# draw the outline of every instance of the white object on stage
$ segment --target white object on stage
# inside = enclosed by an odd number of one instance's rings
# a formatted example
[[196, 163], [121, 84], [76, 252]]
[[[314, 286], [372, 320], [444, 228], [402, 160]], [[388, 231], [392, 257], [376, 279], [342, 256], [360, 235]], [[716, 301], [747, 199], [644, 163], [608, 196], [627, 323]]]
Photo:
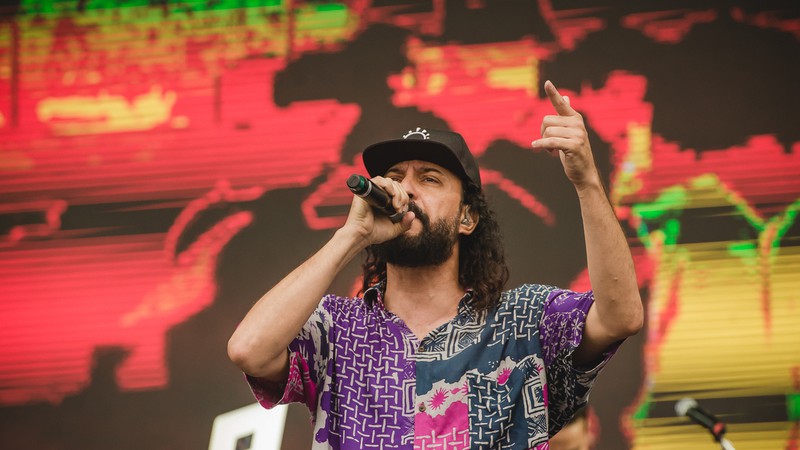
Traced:
[[278, 406], [269, 410], [265, 409], [257, 403], [256, 403], [222, 414], [216, 417], [213, 423], [208, 450], [280, 450], [287, 412], [287, 406]]

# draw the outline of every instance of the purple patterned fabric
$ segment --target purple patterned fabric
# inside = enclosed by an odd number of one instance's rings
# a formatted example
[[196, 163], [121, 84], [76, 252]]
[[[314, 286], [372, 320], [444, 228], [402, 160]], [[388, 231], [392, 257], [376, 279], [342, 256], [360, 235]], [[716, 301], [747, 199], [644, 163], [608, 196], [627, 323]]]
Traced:
[[593, 300], [591, 292], [581, 294], [541, 285], [525, 285], [505, 293], [499, 306], [490, 312], [476, 313], [470, 306], [470, 292], [461, 300], [456, 317], [419, 340], [400, 319], [384, 308], [380, 286], [369, 290], [363, 298], [325, 297], [290, 346], [290, 374], [285, 386], [247, 377], [257, 400], [265, 407], [300, 401], [308, 406], [314, 425], [314, 449], [504, 448], [515, 449], [547, 449], [547, 440], [585, 403], [594, 378], [614, 352], [610, 351], [596, 367], [581, 371], [571, 365], [571, 354], [580, 342], [586, 317]]

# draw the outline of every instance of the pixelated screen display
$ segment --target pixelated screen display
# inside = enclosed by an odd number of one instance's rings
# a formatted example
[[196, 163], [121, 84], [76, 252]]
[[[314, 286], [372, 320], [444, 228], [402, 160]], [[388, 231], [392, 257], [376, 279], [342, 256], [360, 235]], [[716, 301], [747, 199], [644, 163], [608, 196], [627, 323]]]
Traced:
[[[477, 158], [487, 194], [504, 230], [513, 285], [535, 281], [583, 290], [589, 288], [578, 199], [556, 156], [530, 149], [544, 116], [554, 113], [541, 85], [551, 79], [585, 119], [598, 167], [632, 248], [648, 319], [644, 332], [626, 342], [589, 400], [599, 415], [600, 448], [717, 448], [702, 429], [674, 416], [674, 401], [691, 395], [728, 422], [729, 436], [739, 449], [797, 449], [800, 435], [800, 132], [797, 122], [800, 99], [800, 14], [793, 4], [699, 2], [677, 7], [674, 2], [415, 0], [290, 1], [286, 0], [88, 0], [72, 1], [18, 0], [0, 14], [0, 411], [4, 448], [156, 448], [204, 448], [215, 416], [254, 401], [245, 383], [226, 355], [226, 341], [252, 303], [323, 244], [344, 221], [352, 197], [343, 181], [352, 173], [365, 173], [359, 154], [367, 144], [417, 129], [451, 129], [462, 134]], [[308, 448], [312, 439], [306, 413], [296, 409], [288, 424], [283, 448]], [[361, 274], [356, 260], [340, 276], [330, 290], [343, 295], [356, 293]]]

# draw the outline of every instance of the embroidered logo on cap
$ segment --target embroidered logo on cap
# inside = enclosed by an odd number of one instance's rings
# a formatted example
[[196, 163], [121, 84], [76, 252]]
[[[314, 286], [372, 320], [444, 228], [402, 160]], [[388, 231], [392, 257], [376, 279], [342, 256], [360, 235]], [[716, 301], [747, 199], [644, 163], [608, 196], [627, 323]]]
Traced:
[[430, 135], [428, 131], [417, 126], [416, 130], [409, 130], [409, 132], [403, 136], [403, 139], [407, 139], [412, 136], [417, 135], [422, 137], [422, 139], [426, 140], [430, 139]]

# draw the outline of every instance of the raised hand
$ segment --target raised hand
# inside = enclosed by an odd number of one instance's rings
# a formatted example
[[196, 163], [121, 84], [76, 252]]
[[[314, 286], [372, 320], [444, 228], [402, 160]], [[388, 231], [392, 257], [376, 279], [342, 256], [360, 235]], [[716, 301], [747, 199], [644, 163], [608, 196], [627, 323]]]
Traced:
[[561, 95], [549, 79], [544, 86], [547, 95], [557, 114], [545, 116], [542, 122], [541, 131], [542, 138], [532, 142], [532, 148], [543, 149], [551, 152], [558, 151], [566, 174], [572, 183], [579, 189], [595, 183], [602, 184], [595, 165], [587, 133], [582, 116], [570, 106], [569, 98]]

